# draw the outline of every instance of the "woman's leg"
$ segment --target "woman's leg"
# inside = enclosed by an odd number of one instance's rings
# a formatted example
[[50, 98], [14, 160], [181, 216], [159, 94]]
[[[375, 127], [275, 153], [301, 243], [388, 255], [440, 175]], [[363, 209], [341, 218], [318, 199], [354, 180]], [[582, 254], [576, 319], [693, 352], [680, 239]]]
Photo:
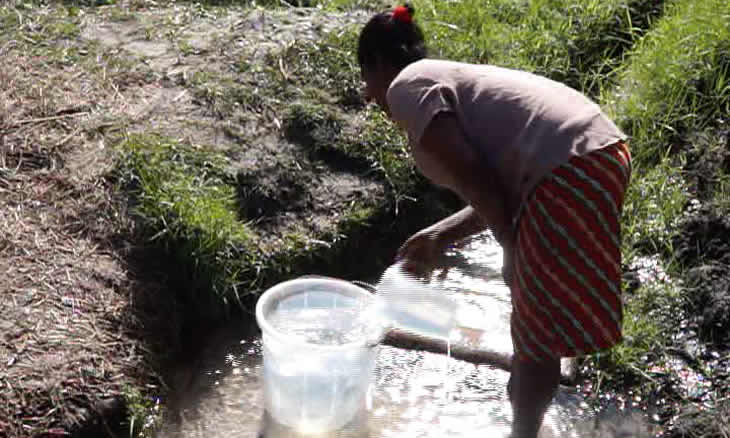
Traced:
[[548, 359], [538, 362], [515, 356], [512, 366], [509, 388], [510, 398], [513, 414], [512, 438], [535, 438], [540, 428], [546, 411], [556, 392], [560, 379], [560, 358]]

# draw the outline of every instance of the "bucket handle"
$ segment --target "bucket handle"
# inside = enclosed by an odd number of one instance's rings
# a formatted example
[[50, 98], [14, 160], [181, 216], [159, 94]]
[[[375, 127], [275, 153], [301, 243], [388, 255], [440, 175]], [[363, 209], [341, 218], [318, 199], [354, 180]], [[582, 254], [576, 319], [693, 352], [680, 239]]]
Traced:
[[326, 279], [331, 280], [346, 281], [362, 288], [373, 294], [375, 294], [377, 290], [376, 286], [373, 285], [364, 281], [356, 280], [349, 281], [347, 280], [343, 280], [339, 278], [328, 276], [310, 274], [312, 275], [308, 275], [300, 276], [299, 279]]

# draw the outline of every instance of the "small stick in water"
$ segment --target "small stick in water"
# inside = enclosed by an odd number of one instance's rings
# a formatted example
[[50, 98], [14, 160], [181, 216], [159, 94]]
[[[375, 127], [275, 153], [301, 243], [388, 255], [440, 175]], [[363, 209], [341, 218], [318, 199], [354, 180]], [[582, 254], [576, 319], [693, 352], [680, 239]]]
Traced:
[[[511, 354], [482, 349], [477, 349], [462, 345], [451, 345], [445, 340], [431, 338], [397, 329], [393, 329], [387, 333], [382, 343], [392, 347], [412, 350], [425, 351], [438, 354], [448, 354], [455, 359], [478, 365], [489, 365], [510, 372], [512, 365], [512, 358]], [[572, 385], [575, 383], [577, 367], [574, 359], [566, 358], [561, 361], [561, 384]]]

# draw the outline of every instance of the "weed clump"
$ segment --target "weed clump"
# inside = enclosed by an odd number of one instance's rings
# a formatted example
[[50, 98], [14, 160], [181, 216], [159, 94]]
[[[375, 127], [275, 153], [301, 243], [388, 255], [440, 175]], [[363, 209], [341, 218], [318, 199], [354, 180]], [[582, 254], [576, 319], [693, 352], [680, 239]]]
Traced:
[[337, 141], [342, 131], [342, 123], [341, 118], [333, 108], [320, 103], [308, 102], [295, 102], [288, 108], [284, 117], [284, 135], [290, 141], [299, 143], [307, 147], [316, 148], [331, 147], [331, 145]]

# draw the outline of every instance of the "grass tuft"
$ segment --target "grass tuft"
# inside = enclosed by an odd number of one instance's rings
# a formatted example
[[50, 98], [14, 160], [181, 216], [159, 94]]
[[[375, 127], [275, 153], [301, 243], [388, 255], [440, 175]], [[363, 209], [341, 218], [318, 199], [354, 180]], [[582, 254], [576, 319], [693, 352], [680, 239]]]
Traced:
[[659, 253], [672, 254], [671, 241], [672, 234], [676, 232], [676, 225], [683, 213], [690, 197], [689, 188], [680, 166], [677, 165], [677, 157], [665, 155], [655, 167], [643, 166], [638, 162], [633, 170], [633, 182], [627, 192], [624, 203], [622, 223], [623, 243], [623, 255], [629, 262], [638, 255], [649, 255]]
[[297, 142], [309, 147], [322, 147], [329, 146], [338, 139], [342, 132], [343, 121], [334, 108], [323, 104], [309, 101], [303, 102], [294, 102], [287, 109], [283, 117], [284, 123], [284, 135], [291, 141]]
[[160, 137], [149, 136], [130, 136], [120, 145], [122, 166], [118, 171], [121, 183], [134, 201], [133, 212], [140, 224], [145, 238], [158, 244], [170, 257], [170, 266], [177, 266], [184, 279], [180, 278], [190, 295], [182, 298], [190, 304], [204, 304], [203, 308], [219, 308], [215, 303], [219, 300], [226, 306], [241, 301], [241, 294], [247, 289], [237, 287], [250, 261], [255, 257], [256, 250], [253, 244], [254, 232], [238, 219], [235, 190], [224, 170], [225, 157], [179, 144]]

